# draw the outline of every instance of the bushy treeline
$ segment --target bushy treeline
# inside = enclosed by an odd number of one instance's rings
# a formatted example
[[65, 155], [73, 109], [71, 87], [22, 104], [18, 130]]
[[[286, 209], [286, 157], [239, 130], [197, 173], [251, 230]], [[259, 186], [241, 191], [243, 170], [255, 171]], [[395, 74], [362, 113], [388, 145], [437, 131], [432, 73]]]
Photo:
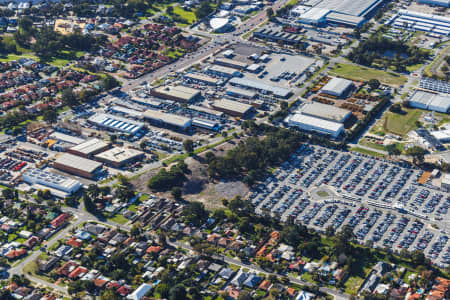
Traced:
[[[404, 41], [396, 40], [392, 40], [383, 36], [383, 32], [382, 30], [366, 39], [368, 40], [361, 41], [358, 47], [353, 49], [348, 56], [351, 61], [363, 65], [370, 66], [375, 63], [381, 64], [385, 67], [393, 66], [397, 71], [402, 72], [406, 71], [406, 66], [408, 66], [423, 63], [425, 59], [429, 56], [429, 52], [414, 46], [410, 46]], [[387, 51], [391, 51], [394, 53], [394, 57], [390, 58], [385, 55]]]
[[179, 187], [183, 185], [185, 179], [186, 179], [185, 175], [188, 171], [187, 165], [183, 161], [171, 167], [168, 172], [165, 168], [160, 169], [160, 171], [149, 180], [148, 185], [149, 188], [154, 191], [166, 191], [171, 189], [174, 187]]

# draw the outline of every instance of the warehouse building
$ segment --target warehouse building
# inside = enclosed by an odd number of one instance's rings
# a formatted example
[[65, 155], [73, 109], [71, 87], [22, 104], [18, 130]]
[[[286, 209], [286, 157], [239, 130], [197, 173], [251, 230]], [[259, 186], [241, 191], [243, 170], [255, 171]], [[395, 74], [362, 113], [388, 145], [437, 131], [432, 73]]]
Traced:
[[220, 119], [224, 117], [224, 113], [206, 107], [195, 105], [189, 105], [188, 108], [189, 109], [191, 110], [207, 116], [208, 116], [208, 118], [216, 119]]
[[215, 131], [219, 131], [220, 127], [219, 123], [215, 121], [208, 120], [197, 118], [193, 118], [192, 121], [192, 126], [208, 130]]
[[321, 92], [325, 94], [340, 98], [344, 97], [347, 93], [352, 87], [353, 86], [353, 82], [349, 80], [341, 78], [337, 77], [333, 78], [326, 84], [322, 87]]
[[450, 0], [418, 0], [418, 3], [423, 4], [425, 4], [433, 6], [438, 6], [445, 7], [449, 8], [450, 6]]
[[366, 17], [372, 13], [383, 0], [308, 0], [304, 4], [308, 6], [312, 6], [316, 8], [328, 9], [329, 11], [334, 12], [340, 13], [345, 15]]
[[95, 159], [109, 165], [116, 167], [120, 167], [132, 162], [142, 159], [145, 156], [143, 152], [135, 149], [123, 148], [116, 147], [95, 155]]
[[121, 117], [109, 114], [97, 113], [89, 118], [87, 121], [99, 127], [106, 128], [112, 130], [134, 135], [135, 134], [144, 127], [144, 123]]
[[359, 27], [363, 25], [366, 20], [364, 17], [358, 16], [354, 16], [340, 13], [336, 12], [332, 12], [326, 15], [326, 22], [330, 24], [342, 25], [350, 27]]
[[303, 106], [300, 110], [301, 114], [321, 119], [340, 123], [344, 123], [351, 115], [350, 111], [345, 109], [339, 108], [335, 106], [315, 102], [313, 103], [308, 103]]
[[244, 118], [249, 116], [254, 110], [254, 108], [250, 105], [236, 101], [234, 101], [225, 99], [223, 100], [217, 101], [210, 105], [214, 108], [214, 109], [225, 113], [232, 116], [238, 117], [242, 117]]
[[406, 29], [412, 31], [422, 31], [446, 36], [450, 35], [450, 18], [436, 15], [417, 12], [406, 10], [400, 10], [399, 12], [386, 22], [388, 24], [398, 28]]
[[95, 138], [75, 146], [68, 149], [67, 152], [75, 155], [87, 158], [104, 151], [109, 148], [109, 144], [102, 140]]
[[241, 72], [237, 71], [236, 69], [218, 65], [213, 65], [206, 68], [205, 67], [205, 72], [208, 74], [227, 78], [238, 77], [242, 76]]
[[276, 42], [281, 41], [286, 44], [292, 44], [290, 45], [301, 43], [303, 38], [299, 35], [286, 32], [279, 30], [267, 28], [261, 28], [263, 29], [258, 30], [253, 33], [253, 37], [260, 39], [264, 39], [272, 42]]
[[80, 144], [86, 141], [84, 138], [78, 137], [56, 131], [51, 134], [50, 134], [49, 138], [59, 141], [71, 144], [76, 145]]
[[142, 117], [142, 112], [137, 110], [121, 106], [117, 105], [115, 105], [110, 107], [110, 110], [115, 113], [118, 114], [126, 116], [131, 117], [134, 119], [138, 119]]
[[82, 143], [85, 142], [85, 139], [78, 137], [59, 132], [52, 132], [54, 133], [50, 134], [49, 139], [45, 140], [42, 146], [47, 147], [55, 151], [65, 151], [70, 148], [77, 145]]
[[449, 129], [445, 129], [445, 130], [432, 131], [429, 133], [440, 142], [443, 143], [450, 143], [450, 131]]
[[409, 102], [410, 106], [416, 108], [428, 110], [445, 113], [449, 112], [450, 106], [450, 97], [423, 91], [417, 91], [410, 97]]
[[326, 22], [326, 15], [330, 12], [328, 9], [313, 7], [305, 12], [305, 13], [301, 14], [299, 19], [300, 23], [308, 24], [313, 25], [320, 25]]
[[344, 127], [342, 123], [335, 122], [322, 119], [298, 113], [292, 115], [287, 117], [285, 121], [288, 126], [297, 128], [308, 132], [317, 133], [335, 138], [339, 137], [340, 134], [344, 131]]
[[46, 171], [38, 169], [28, 169], [22, 176], [23, 181], [31, 185], [38, 190], [43, 190], [48, 189], [54, 196], [62, 198], [77, 192], [83, 185], [78, 181], [61, 175], [56, 174]]
[[226, 93], [231, 96], [244, 98], [247, 99], [252, 99], [256, 98], [257, 94], [255, 91], [248, 90], [235, 87], [232, 86], [227, 88]]
[[244, 78], [232, 78], [229, 82], [231, 85], [256, 90], [262, 93], [267, 94], [271, 94], [277, 97], [282, 98], [289, 98], [292, 93], [293, 92], [289, 89], [284, 88], [270, 85], [257, 81], [252, 80]]
[[227, 67], [232, 68], [239, 70], [244, 70], [246, 69], [248, 65], [247, 63], [231, 59], [225, 58], [216, 58], [213, 60], [213, 64]]
[[199, 90], [192, 88], [179, 85], [180, 86], [162, 86], [152, 89], [150, 93], [153, 96], [161, 98], [175, 101], [180, 102], [190, 102], [198, 98], [201, 94]]
[[191, 119], [181, 116], [173, 114], [165, 113], [160, 111], [152, 110], [148, 110], [143, 113], [144, 118], [152, 124], [159, 126], [166, 127], [177, 130], [186, 131], [191, 125]]
[[216, 86], [222, 84], [223, 82], [222, 80], [214, 78], [210, 76], [202, 74], [194, 73], [188, 73], [184, 75], [184, 78], [192, 82], [197, 83], [201, 83], [209, 85]]
[[57, 157], [53, 164], [53, 167], [62, 171], [82, 177], [93, 179], [101, 171], [102, 167], [102, 163], [98, 162], [68, 153], [66, 153]]

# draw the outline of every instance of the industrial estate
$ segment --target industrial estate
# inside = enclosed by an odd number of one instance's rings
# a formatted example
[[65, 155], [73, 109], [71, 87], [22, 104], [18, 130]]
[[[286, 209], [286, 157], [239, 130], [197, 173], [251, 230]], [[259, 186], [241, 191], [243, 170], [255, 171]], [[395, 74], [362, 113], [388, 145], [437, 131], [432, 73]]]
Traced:
[[0, 299], [132, 299], [206, 300], [289, 299], [416, 299], [437, 300], [450, 299], [450, 0], [304, 0], [156, 1], [142, 0], [104, 1], [6, 1], [0, 3]]

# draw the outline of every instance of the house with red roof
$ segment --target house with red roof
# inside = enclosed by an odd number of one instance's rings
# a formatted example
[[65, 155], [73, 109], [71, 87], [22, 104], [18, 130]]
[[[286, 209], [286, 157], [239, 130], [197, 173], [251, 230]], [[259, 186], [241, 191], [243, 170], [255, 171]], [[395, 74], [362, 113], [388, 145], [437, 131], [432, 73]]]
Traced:
[[68, 218], [69, 218], [69, 214], [64, 213], [62, 214], [61, 214], [53, 220], [51, 222], [51, 226], [54, 228], [58, 228], [65, 223]]

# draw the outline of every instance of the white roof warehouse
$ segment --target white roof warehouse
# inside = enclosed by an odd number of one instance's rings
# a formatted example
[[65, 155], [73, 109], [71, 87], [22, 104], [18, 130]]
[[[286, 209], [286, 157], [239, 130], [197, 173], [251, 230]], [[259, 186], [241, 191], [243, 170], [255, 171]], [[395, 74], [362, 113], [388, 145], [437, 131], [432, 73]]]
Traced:
[[101, 113], [97, 113], [89, 118], [88, 121], [100, 127], [108, 128], [109, 129], [126, 133], [131, 134], [135, 134], [144, 127], [144, 123], [140, 122], [137, 122], [133, 120], [108, 114]]

